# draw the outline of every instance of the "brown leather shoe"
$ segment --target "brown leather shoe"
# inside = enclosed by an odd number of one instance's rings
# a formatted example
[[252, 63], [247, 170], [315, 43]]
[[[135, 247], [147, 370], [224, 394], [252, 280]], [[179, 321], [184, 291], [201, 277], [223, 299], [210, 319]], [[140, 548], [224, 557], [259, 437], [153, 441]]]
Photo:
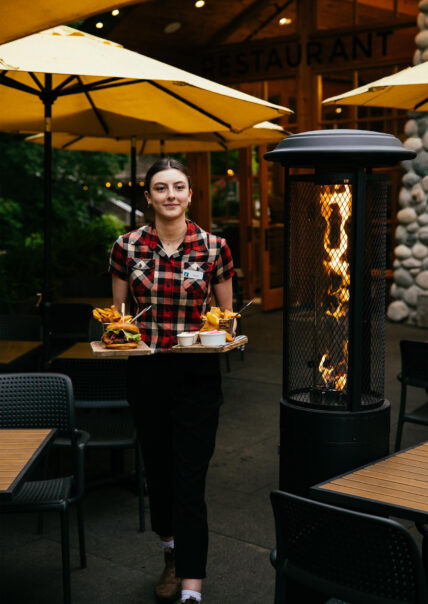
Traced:
[[174, 549], [168, 549], [170, 548], [164, 550], [165, 567], [155, 588], [155, 594], [159, 602], [175, 602], [181, 594], [181, 578], [176, 577], [175, 572], [175, 562]]

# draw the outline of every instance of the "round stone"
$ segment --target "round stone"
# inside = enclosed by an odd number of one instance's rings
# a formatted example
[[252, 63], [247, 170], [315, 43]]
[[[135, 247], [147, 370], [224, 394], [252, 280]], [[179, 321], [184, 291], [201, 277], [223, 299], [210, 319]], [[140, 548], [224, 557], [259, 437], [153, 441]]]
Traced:
[[417, 219], [420, 225], [423, 226], [428, 225], [428, 214], [427, 212], [423, 212], [425, 213], [420, 214]]
[[409, 171], [413, 171], [413, 160], [409, 159], [410, 160], [405, 160], [401, 161], [401, 166], [403, 170], [403, 171], [407, 172]]
[[410, 287], [413, 283], [413, 279], [409, 271], [403, 268], [400, 268], [395, 271], [394, 272], [394, 279], [397, 284], [398, 285], [404, 287]]
[[423, 146], [422, 139], [419, 137], [411, 137], [407, 139], [406, 139], [404, 143], [405, 148], [406, 148], [417, 153], [422, 150]]
[[391, 286], [390, 290], [390, 294], [392, 298], [398, 299], [402, 298], [404, 293], [405, 289], [400, 287], [395, 283], [394, 282]]
[[424, 150], [428, 150], [428, 133], [426, 132], [425, 132], [422, 137], [422, 139], [423, 147], [426, 149]]
[[403, 186], [400, 190], [398, 198], [399, 205], [403, 208], [405, 208], [409, 206], [411, 202], [411, 194], [410, 190], [404, 187]]
[[413, 311], [411, 310], [408, 317], [407, 322], [410, 325], [416, 325], [417, 323], [417, 311], [415, 310]]
[[414, 277], [416, 277], [420, 272], [420, 268], [412, 268], [410, 269], [409, 270], [410, 274]]
[[418, 9], [423, 13], [428, 13], [428, 0], [420, 0], [418, 4]]
[[403, 185], [404, 185], [408, 188], [410, 188], [419, 182], [421, 181], [420, 176], [413, 172], [409, 172], [405, 174], [404, 174], [402, 178]]
[[423, 202], [425, 202], [425, 198], [426, 199], [424, 190], [421, 184], [417, 183], [410, 189], [411, 203], [413, 205], [417, 205]]
[[412, 253], [410, 249], [407, 246], [403, 245], [399, 245], [394, 249], [394, 253], [397, 258], [401, 260], [405, 259], [410, 257]]
[[428, 31], [424, 30], [422, 30], [416, 35], [414, 40], [417, 47], [423, 51], [424, 49], [428, 47]]
[[423, 244], [428, 246], [428, 226], [424, 226], [420, 228], [418, 233], [419, 241]]
[[423, 291], [421, 288], [416, 285], [413, 285], [410, 287], [404, 292], [403, 299], [408, 305], [416, 307], [417, 305], [418, 298], [419, 294]]
[[417, 25], [420, 30], [423, 30], [425, 27], [425, 16], [423, 13], [419, 13], [417, 19]]
[[422, 266], [422, 261], [417, 259], [412, 256], [406, 259], [401, 263], [403, 267], [408, 269], [419, 268]]
[[404, 132], [407, 138], [408, 137], [413, 137], [418, 135], [418, 126], [416, 120], [412, 119], [408, 120], [407, 120], [404, 126]]
[[416, 221], [407, 225], [406, 230], [410, 233], [416, 233], [419, 229], [420, 228], [418, 222]]
[[401, 265], [401, 261], [397, 259], [394, 259], [393, 264], [394, 265], [392, 265], [394, 269], [398, 269]]
[[426, 201], [423, 201], [417, 205], [413, 206], [414, 209], [418, 215], [425, 213], [427, 206]]
[[398, 244], [399, 243], [405, 243], [407, 238], [407, 233], [406, 229], [407, 228], [402, 225], [398, 225], [396, 228], [395, 233], [395, 238]]
[[[423, 137], [428, 128], [428, 118], [423, 116], [425, 116], [428, 114], [425, 112], [417, 112], [412, 116], [411, 117], [417, 121], [418, 129], [418, 133], [421, 138]], [[410, 113], [409, 116], [410, 118]]]
[[428, 270], [425, 270], [421, 272], [417, 276], [415, 281], [417, 285], [426, 290], [428, 290]]
[[428, 254], [428, 247], [421, 243], [418, 242], [413, 245], [412, 250], [411, 250], [414, 257], [421, 260], [427, 256]]
[[415, 66], [421, 63], [422, 61], [422, 54], [420, 50], [418, 49], [417, 48], [414, 52], [412, 62], [413, 60], [413, 65]]
[[422, 179], [421, 183], [423, 188], [425, 192], [428, 192], [428, 176], [424, 176]]
[[418, 240], [417, 234], [415, 233], [409, 233], [404, 244], [411, 248]]
[[422, 265], [421, 268], [423, 271], [428, 269], [428, 257], [427, 257], [422, 261]]
[[423, 62], [427, 61], [428, 57], [428, 49], [424, 49], [426, 50], [421, 51], [421, 62]]
[[413, 222], [417, 219], [417, 215], [414, 209], [412, 208], [404, 208], [397, 213], [397, 218], [400, 223], [405, 224], [409, 224]]
[[[416, 158], [412, 160], [413, 170], [418, 174], [422, 176], [426, 175], [428, 172], [428, 151], [423, 150], [418, 153]], [[428, 29], [427, 32], [428, 35]]]
[[396, 300], [389, 305], [387, 312], [387, 316], [391, 321], [398, 322], [402, 321], [408, 317], [409, 313], [409, 309], [407, 305], [404, 301], [400, 300]]

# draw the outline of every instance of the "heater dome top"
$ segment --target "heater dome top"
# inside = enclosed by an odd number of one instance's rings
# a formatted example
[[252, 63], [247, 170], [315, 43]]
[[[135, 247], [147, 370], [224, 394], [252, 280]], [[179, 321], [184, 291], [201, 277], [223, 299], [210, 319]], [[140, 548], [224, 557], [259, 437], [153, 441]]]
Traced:
[[398, 138], [390, 134], [363, 130], [343, 129], [309, 131], [292, 135], [282, 140], [274, 150], [268, 152], [263, 156], [270, 161], [278, 161], [285, 166], [316, 166], [330, 167], [336, 172], [338, 165], [367, 166], [389, 166], [404, 160], [412, 159], [417, 155], [412, 151], [406, 149]]

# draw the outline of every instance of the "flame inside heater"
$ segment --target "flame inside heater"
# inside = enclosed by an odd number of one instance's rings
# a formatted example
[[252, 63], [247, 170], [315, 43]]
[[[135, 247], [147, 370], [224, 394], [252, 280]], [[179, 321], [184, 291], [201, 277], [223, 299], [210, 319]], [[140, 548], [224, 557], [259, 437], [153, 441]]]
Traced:
[[342, 325], [347, 317], [350, 294], [349, 290], [350, 278], [349, 263], [347, 259], [348, 237], [346, 230], [346, 224], [351, 214], [351, 208], [352, 196], [350, 186], [345, 184], [334, 184], [326, 187], [321, 196], [321, 214], [326, 223], [323, 239], [323, 244], [327, 257], [323, 262], [328, 278], [329, 283], [323, 304], [326, 316], [332, 317], [337, 327], [337, 340], [333, 351], [326, 350], [321, 359], [318, 368], [326, 388], [342, 391], [346, 387], [348, 359], [348, 341], [346, 337], [339, 337], [343, 330]]

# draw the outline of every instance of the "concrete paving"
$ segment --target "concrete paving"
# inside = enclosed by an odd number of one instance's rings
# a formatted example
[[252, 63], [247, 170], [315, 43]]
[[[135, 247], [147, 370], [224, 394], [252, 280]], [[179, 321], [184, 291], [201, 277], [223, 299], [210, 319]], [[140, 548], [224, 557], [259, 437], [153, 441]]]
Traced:
[[[255, 309], [243, 320], [243, 331], [250, 337], [243, 361], [237, 351], [230, 354], [231, 372], [223, 372], [225, 401], [222, 411], [216, 450], [208, 476], [207, 491], [210, 532], [208, 577], [204, 583], [204, 604], [253, 604], [273, 601], [274, 573], [269, 561], [269, 553], [274, 544], [274, 530], [269, 498], [270, 491], [278, 487], [279, 402], [281, 391], [282, 333], [281, 312], [262, 313]], [[157, 537], [149, 529], [143, 534], [137, 532], [137, 498], [131, 490], [120, 486], [109, 486], [87, 493], [85, 503], [88, 569], [80, 570], [74, 519], [72, 514], [72, 588], [74, 604], [143, 604], [154, 603], [153, 588], [163, 566]], [[62, 599], [60, 534], [58, 518], [51, 514], [47, 515], [45, 533], [41, 535], [36, 534], [36, 518], [30, 514], [0, 516], [0, 604], [60, 604]], [[428, 340], [428, 330], [401, 325], [388, 324], [386, 355], [386, 396], [392, 403], [391, 443], [395, 435], [399, 398], [399, 339]], [[404, 428], [403, 447], [428, 439], [428, 428], [408, 425]], [[88, 472], [107, 464], [109, 459], [91, 457], [88, 461]], [[409, 408], [422, 402], [425, 392], [414, 389], [409, 398]], [[147, 512], [147, 527], [151, 523]]]

